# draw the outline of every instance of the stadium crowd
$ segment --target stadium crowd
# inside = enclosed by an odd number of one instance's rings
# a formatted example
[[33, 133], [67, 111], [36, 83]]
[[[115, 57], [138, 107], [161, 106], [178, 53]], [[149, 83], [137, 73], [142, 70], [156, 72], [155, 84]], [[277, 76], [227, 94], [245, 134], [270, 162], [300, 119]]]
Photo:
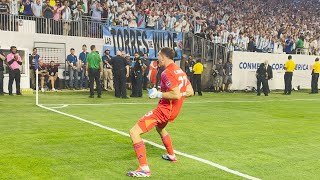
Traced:
[[[269, 0], [265, 1], [259, 0], [201, 0], [197, 1], [183, 0], [176, 1], [172, 0], [126, 0], [98, 0], [94, 1], [90, 0], [72, 0], [68, 1], [54, 0], [2, 0], [0, 4], [0, 25], [1, 29], [7, 30], [9, 26], [8, 21], [9, 19], [8, 14], [17, 15], [32, 16], [37, 17], [38, 25], [45, 22], [38, 18], [44, 18], [53, 19], [55, 23], [60, 23], [61, 29], [53, 31], [55, 33], [69, 35], [79, 35], [79, 24], [80, 20], [89, 19], [91, 23], [98, 23], [91, 26], [91, 33], [101, 33], [99, 30], [101, 23], [106, 23], [112, 25], [163, 30], [167, 30], [187, 33], [192, 32], [197, 35], [205, 38], [214, 43], [221, 44], [228, 47], [229, 51], [237, 50], [246, 51], [268, 52], [281, 53], [285, 52], [289, 54], [293, 53], [320, 54], [320, 2], [316, 0], [303, 1], [299, 0]], [[38, 28], [37, 32], [43, 32], [42, 28]], [[88, 33], [89, 31], [84, 30], [82, 31]]]

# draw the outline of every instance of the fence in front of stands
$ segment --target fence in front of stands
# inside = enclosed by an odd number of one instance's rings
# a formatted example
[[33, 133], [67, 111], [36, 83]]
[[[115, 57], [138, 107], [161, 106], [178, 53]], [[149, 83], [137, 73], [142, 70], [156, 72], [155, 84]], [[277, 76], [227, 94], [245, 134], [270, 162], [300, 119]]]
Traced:
[[9, 15], [1, 14], [0, 19], [0, 29], [6, 31], [11, 31], [24, 32], [46, 34], [59, 35], [74, 36], [96, 38], [102, 38], [102, 26], [105, 20], [97, 21], [93, 21], [91, 18], [87, 17], [80, 18], [78, 21], [76, 20], [67, 21], [63, 20], [56, 20], [47, 18], [39, 17], [28, 16], [18, 15]]
[[[0, 19], [0, 29], [6, 31], [11, 31], [24, 32], [46, 34], [58, 35], [75, 36], [82, 37], [99, 38], [103, 38], [102, 27], [106, 22], [105, 18], [100, 21], [94, 21], [91, 17], [83, 16], [79, 21], [73, 20], [69, 21], [49, 19], [49, 18], [15, 15], [7, 15], [1, 14]], [[228, 51], [226, 47], [222, 45], [213, 43], [201, 37], [195, 35], [191, 33], [184, 33], [184, 48], [190, 50], [191, 54], [195, 57], [200, 58], [206, 61], [213, 61], [215, 64], [219, 58], [226, 62], [228, 57]]]
[[214, 43], [202, 37], [194, 35], [195, 34], [190, 33], [186, 33], [185, 35], [184, 33], [184, 48], [185, 50], [189, 50], [191, 55], [196, 58], [200, 58], [204, 61], [213, 61], [213, 64], [216, 64], [219, 59], [222, 59], [223, 62], [226, 62], [229, 57], [230, 55], [231, 57], [231, 52], [228, 51], [227, 47], [224, 46], [216, 43]]

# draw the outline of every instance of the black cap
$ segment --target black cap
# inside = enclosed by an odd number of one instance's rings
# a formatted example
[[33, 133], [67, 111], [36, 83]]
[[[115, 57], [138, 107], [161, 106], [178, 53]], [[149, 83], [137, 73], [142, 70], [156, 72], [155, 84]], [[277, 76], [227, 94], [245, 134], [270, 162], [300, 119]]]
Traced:
[[319, 58], [316, 58], [315, 61], [319, 61]]

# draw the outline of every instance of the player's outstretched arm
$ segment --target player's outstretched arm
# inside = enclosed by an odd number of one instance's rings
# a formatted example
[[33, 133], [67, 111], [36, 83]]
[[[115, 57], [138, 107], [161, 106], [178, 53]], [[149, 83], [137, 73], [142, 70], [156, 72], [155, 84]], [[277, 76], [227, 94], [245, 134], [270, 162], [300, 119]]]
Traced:
[[194, 91], [191, 84], [189, 84], [188, 86], [187, 84], [186, 95], [187, 97], [192, 96], [194, 95]]

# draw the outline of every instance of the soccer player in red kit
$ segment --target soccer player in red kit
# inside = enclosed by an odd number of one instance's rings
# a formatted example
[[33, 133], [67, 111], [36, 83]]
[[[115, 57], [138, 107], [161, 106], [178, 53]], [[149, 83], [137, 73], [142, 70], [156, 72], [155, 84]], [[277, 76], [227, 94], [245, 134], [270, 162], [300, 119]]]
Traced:
[[175, 162], [177, 160], [174, 152], [171, 139], [168, 133], [165, 129], [168, 122], [173, 122], [179, 113], [183, 104], [185, 97], [193, 95], [193, 90], [191, 85], [188, 79], [186, 74], [177, 66], [175, 64], [173, 60], [175, 53], [173, 49], [169, 48], [162, 48], [158, 55], [159, 64], [165, 68], [161, 75], [161, 92], [154, 88], [149, 91], [149, 98], [160, 98], [158, 105], [155, 109], [145, 114], [136, 124], [130, 131], [130, 136], [133, 142], [134, 149], [140, 165], [138, 169], [134, 171], [128, 172], [127, 175], [133, 177], [149, 177], [151, 174], [147, 161], [146, 154], [146, 148], [144, 143], [141, 138], [141, 135], [149, 131], [155, 127], [162, 139], [163, 143], [168, 153], [161, 157], [166, 160]]

